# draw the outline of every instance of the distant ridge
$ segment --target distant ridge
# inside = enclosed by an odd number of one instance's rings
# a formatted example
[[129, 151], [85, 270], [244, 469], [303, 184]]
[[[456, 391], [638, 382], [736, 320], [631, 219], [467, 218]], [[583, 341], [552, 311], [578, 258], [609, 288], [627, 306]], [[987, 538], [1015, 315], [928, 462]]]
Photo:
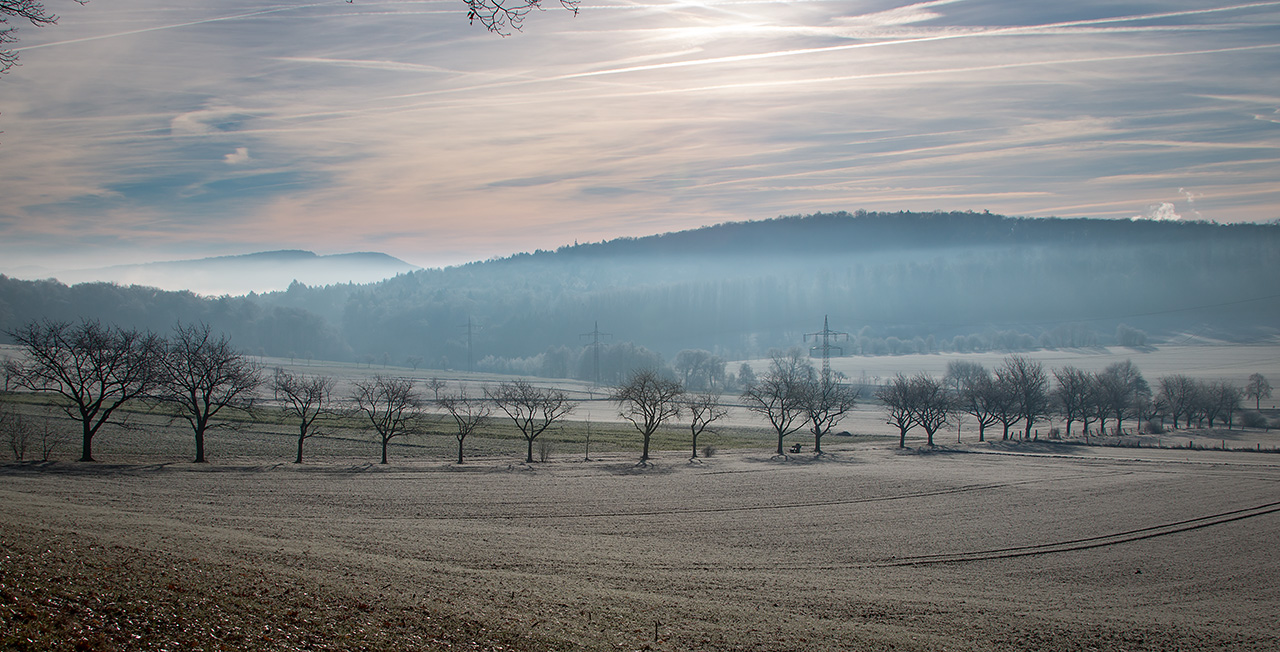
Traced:
[[[132, 271], [150, 275], [116, 280], [136, 287], [15, 280], [0, 274], [0, 334], [32, 319], [93, 318], [162, 332], [177, 322], [204, 322], [232, 335], [238, 346], [267, 355], [353, 361], [410, 360], [438, 369], [458, 368], [460, 359], [491, 372], [593, 379], [594, 365], [579, 336], [598, 323], [614, 340], [600, 350], [601, 372], [611, 383], [632, 368], [659, 366], [685, 350], [707, 350], [730, 360], [759, 358], [773, 349], [809, 346], [803, 336], [825, 322], [850, 336], [840, 344], [846, 356], [978, 352], [1149, 345], [1188, 339], [1270, 343], [1280, 337], [1280, 299], [1274, 278], [1280, 266], [1280, 225], [1005, 217], [980, 213], [854, 213], [784, 217], [535, 251], [456, 266], [416, 270], [381, 253], [320, 256], [304, 251], [282, 251], [136, 266]], [[207, 297], [248, 291], [227, 286], [232, 272], [248, 276], [258, 289], [271, 274], [274, 291], [223, 300]], [[166, 279], [191, 278], [196, 269], [207, 277], [188, 285], [205, 296], [152, 290]], [[377, 281], [310, 274], [358, 269], [372, 262]], [[460, 324], [481, 324], [473, 342], [459, 335]]]
[[52, 275], [67, 285], [97, 281], [112, 282], [123, 285], [139, 285], [174, 291], [188, 290], [206, 296], [239, 295], [286, 290], [294, 281], [309, 286], [375, 283], [419, 268], [395, 257], [380, 252], [359, 252], [323, 255], [304, 250], [278, 250], [185, 260], [118, 265], [99, 268], [61, 271]]

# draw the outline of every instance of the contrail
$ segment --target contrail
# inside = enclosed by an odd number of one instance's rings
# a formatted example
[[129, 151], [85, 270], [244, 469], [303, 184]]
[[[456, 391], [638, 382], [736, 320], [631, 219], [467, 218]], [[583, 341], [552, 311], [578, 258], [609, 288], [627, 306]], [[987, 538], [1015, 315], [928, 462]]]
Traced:
[[94, 36], [22, 47], [20, 51], [87, 42], [145, 33], [186, 27], [210, 23], [235, 20], [301, 9], [333, 5], [333, 2], [326, 2], [273, 8], [229, 16], [217, 17], [182, 23], [144, 28], [122, 32]]
[[[746, 88], [830, 83], [877, 79], [987, 71], [1041, 66], [1091, 63], [1186, 56], [1280, 48], [1280, 43], [1202, 50], [1036, 61], [911, 71], [901, 71], [791, 80], [779, 80], [716, 85], [687, 88], [619, 92], [595, 97], [631, 97], [702, 92]], [[464, 87], [434, 90], [380, 98], [375, 101], [400, 100], [499, 89], [561, 80], [566, 77], [526, 78]], [[425, 105], [419, 101], [397, 105], [312, 113], [275, 117], [280, 120], [391, 112], [411, 111]]]
[[556, 81], [657, 70], [740, 62], [812, 54], [970, 38], [1033, 33], [1053, 29], [1161, 19], [1241, 10], [1280, 5], [1279, 1], [1271, 1], [1207, 9], [1189, 10], [1132, 16], [1125, 16], [993, 29], [980, 31], [938, 35], [896, 40], [828, 46], [739, 55], [629, 67], [570, 74], [543, 79], [540, 81]]
[[678, 89], [665, 89], [646, 91], [635, 91], [621, 94], [625, 96], [656, 95], [760, 87], [800, 85], [901, 77], [974, 72], [1052, 65], [1062, 65], [1187, 56], [1278, 48], [1280, 43], [1201, 50], [1065, 59], [1007, 63], [965, 67], [863, 74], [815, 78], [738, 83]]

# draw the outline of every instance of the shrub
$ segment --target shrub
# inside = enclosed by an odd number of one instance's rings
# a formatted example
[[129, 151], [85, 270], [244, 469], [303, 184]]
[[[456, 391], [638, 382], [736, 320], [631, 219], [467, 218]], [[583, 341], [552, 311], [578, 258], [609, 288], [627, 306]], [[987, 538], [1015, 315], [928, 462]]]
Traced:
[[1267, 418], [1257, 411], [1247, 411], [1241, 414], [1240, 421], [1242, 426], [1250, 428], [1266, 428], [1268, 424]]
[[537, 449], [540, 462], [547, 462], [551, 456], [554, 446], [550, 440], [544, 439], [539, 439], [537, 445]]
[[1143, 425], [1143, 431], [1148, 434], [1159, 435], [1165, 434], [1165, 430], [1162, 424], [1156, 421], [1148, 420]]
[[702, 453], [703, 457], [711, 457], [715, 455], [717, 451], [716, 446], [708, 444], [702, 448]]

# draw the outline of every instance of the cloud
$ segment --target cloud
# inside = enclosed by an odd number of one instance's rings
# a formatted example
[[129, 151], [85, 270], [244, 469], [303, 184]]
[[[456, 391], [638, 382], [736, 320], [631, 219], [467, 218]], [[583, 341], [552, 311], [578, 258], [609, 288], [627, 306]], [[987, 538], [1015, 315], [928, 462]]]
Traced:
[[840, 25], [863, 26], [894, 26], [922, 22], [939, 18], [943, 15], [932, 10], [933, 7], [961, 2], [963, 0], [934, 0], [862, 15], [838, 18], [835, 22]]
[[232, 129], [234, 124], [242, 117], [242, 112], [229, 107], [209, 107], [182, 113], [175, 116], [169, 121], [169, 127], [170, 133], [176, 136], [202, 136]]
[[1180, 221], [1183, 219], [1181, 215], [1177, 213], [1173, 204], [1168, 202], [1162, 202], [1147, 206], [1143, 214], [1134, 216], [1132, 220], [1173, 221]]
[[226, 154], [224, 157], [225, 162], [230, 165], [237, 165], [247, 163], [250, 159], [247, 147], [238, 147], [234, 152]]
[[472, 27], [446, 3], [361, 1], [266, 6], [252, 1], [116, 0], [69, 9], [55, 28], [23, 31], [23, 66], [4, 79], [3, 152], [15, 164], [0, 177], [0, 258], [24, 255], [35, 240], [55, 246], [78, 232], [124, 247], [147, 243], [218, 245], [235, 254], [249, 242], [321, 250], [395, 247], [402, 257], [429, 260], [433, 251], [474, 251], [480, 257], [585, 240], [827, 208], [989, 210], [1006, 214], [1132, 217], [1136, 206], [1156, 206], [1138, 217], [1205, 214], [1226, 222], [1280, 215], [1280, 163], [1274, 153], [1277, 96], [1271, 92], [1279, 49], [1280, 2], [1229, 4], [1187, 11], [1178, 5], [995, 3], [978, 0], [835, 2], [598, 0], [575, 17], [559, 11], [536, 13], [521, 33], [503, 39]]

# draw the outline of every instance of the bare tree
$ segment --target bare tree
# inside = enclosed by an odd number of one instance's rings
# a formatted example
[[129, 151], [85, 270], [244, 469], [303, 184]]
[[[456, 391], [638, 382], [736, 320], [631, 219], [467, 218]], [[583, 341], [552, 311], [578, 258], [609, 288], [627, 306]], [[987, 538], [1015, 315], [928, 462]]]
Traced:
[[1135, 402], [1134, 410], [1139, 422], [1140, 431], [1144, 426], [1148, 427], [1158, 421], [1163, 425], [1163, 420], [1166, 409], [1164, 402], [1157, 396], [1153, 396], [1149, 391], [1138, 396]]
[[663, 378], [655, 369], [643, 369], [631, 373], [626, 382], [614, 388], [610, 393], [610, 399], [619, 404], [619, 416], [632, 423], [642, 436], [643, 443], [640, 464], [648, 463], [651, 436], [667, 420], [677, 417], [681, 408], [684, 389], [679, 381]]
[[466, 386], [460, 386], [456, 394], [447, 393], [434, 400], [436, 404], [446, 411], [456, 423], [455, 437], [458, 443], [457, 458], [457, 464], [464, 464], [463, 449], [465, 439], [475, 431], [484, 420], [490, 416], [491, 408], [487, 400], [471, 399], [466, 396]]
[[1013, 380], [1003, 368], [997, 369], [991, 385], [991, 413], [1002, 426], [1002, 440], [1008, 440], [1010, 436], [1010, 428], [1022, 420], [1022, 413], [1018, 399], [1018, 393]]
[[1067, 366], [1061, 369], [1056, 369], [1052, 372], [1057, 382], [1051, 393], [1052, 400], [1058, 412], [1066, 420], [1066, 436], [1070, 438], [1073, 422], [1086, 419], [1087, 409], [1092, 382], [1092, 375], [1073, 366]]
[[768, 370], [742, 392], [741, 397], [749, 410], [765, 417], [777, 433], [777, 455], [784, 455], [783, 438], [806, 425], [804, 406], [806, 384], [816, 375], [813, 368], [797, 348], [786, 353], [773, 355]]
[[854, 410], [862, 389], [836, 382], [835, 379], [820, 375], [806, 383], [803, 407], [809, 428], [814, 436], [815, 455], [823, 454], [821, 447], [822, 438], [829, 433]]
[[1042, 364], [1019, 354], [1007, 357], [996, 373], [997, 377], [1007, 383], [1017, 407], [1017, 411], [1024, 425], [1024, 439], [1030, 439], [1033, 425], [1039, 420], [1048, 416], [1050, 410], [1049, 381]]
[[1105, 391], [1099, 379], [1099, 374], [1094, 373], [1092, 377], [1092, 381], [1085, 416], [1081, 419], [1087, 435], [1090, 419], [1098, 422], [1098, 433], [1106, 435], [1106, 424], [1110, 414], [1110, 408]]
[[281, 368], [276, 368], [271, 384], [275, 398], [283, 403], [286, 414], [299, 419], [299, 433], [297, 443], [297, 455], [295, 463], [301, 464], [303, 460], [303, 445], [307, 439], [319, 433], [316, 423], [324, 415], [332, 415], [331, 402], [331, 395], [334, 385], [333, 378], [325, 376], [315, 376], [295, 375]]
[[943, 383], [929, 375], [921, 373], [909, 380], [908, 391], [914, 421], [926, 431], [928, 446], [934, 446], [934, 434], [947, 423], [952, 410], [952, 399]]
[[1158, 394], [1173, 420], [1173, 428], [1177, 430], [1180, 419], [1185, 416], [1189, 427], [1192, 412], [1198, 400], [1197, 396], [1199, 389], [1197, 382], [1188, 376], [1181, 374], [1175, 374], [1161, 377], [1158, 382]]
[[24, 350], [26, 361], [14, 366], [16, 385], [33, 391], [55, 393], [70, 401], [63, 408], [69, 417], [80, 422], [82, 429], [82, 453], [80, 461], [92, 461], [92, 440], [118, 409], [128, 401], [147, 396], [155, 390], [161, 377], [158, 361], [163, 352], [161, 340], [153, 334], [102, 325], [93, 319], [75, 324], [53, 321], [33, 322], [8, 334]]
[[533, 463], [533, 445], [536, 438], [558, 421], [565, 417], [575, 409], [576, 403], [570, 400], [566, 392], [558, 389], [536, 387], [524, 380], [517, 380], [509, 383], [501, 383], [495, 388], [485, 388], [486, 397], [507, 415], [521, 432], [527, 442], [526, 463]]
[[14, 381], [19, 367], [16, 362], [7, 356], [2, 357], [4, 358], [0, 358], [0, 371], [3, 375], [3, 391], [6, 392], [12, 391]]
[[[16, 42], [16, 34], [17, 28], [7, 26], [9, 17], [23, 19], [37, 27], [51, 25], [57, 23], [58, 17], [48, 12], [41, 0], [0, 0], [0, 27], [0, 48], [3, 44]], [[0, 51], [0, 74], [7, 72], [18, 63], [18, 53], [3, 47]], [[75, 0], [83, 5], [88, 0]]]
[[356, 410], [366, 417], [380, 438], [381, 448], [381, 464], [387, 464], [387, 448], [391, 439], [411, 432], [418, 416], [417, 409], [422, 404], [414, 389], [414, 380], [377, 375], [371, 380], [354, 382], [351, 398]]
[[15, 461], [24, 461], [32, 439], [32, 430], [22, 416], [7, 404], [0, 402], [0, 435], [8, 446]]
[[1260, 373], [1253, 373], [1250, 376], [1244, 390], [1244, 397], [1255, 400], [1255, 410], [1260, 410], [1260, 400], [1264, 398], [1268, 398], [1272, 396], [1272, 387], [1264, 376]]
[[65, 440], [65, 433], [51, 422], [49, 416], [42, 416], [39, 421], [39, 426], [29, 425], [33, 432], [33, 436], [38, 436], [41, 456], [41, 461], [49, 461], [53, 453]]
[[433, 400], [438, 401], [441, 395], [441, 391], [447, 387], [447, 382], [437, 377], [432, 377], [424, 383], [424, 386], [433, 393]]
[[1212, 428], [1215, 420], [1221, 417], [1224, 422], [1230, 422], [1229, 414], [1233, 414], [1239, 407], [1241, 396], [1240, 389], [1225, 381], [1199, 382], [1200, 388], [1199, 392], [1201, 399], [1201, 412], [1208, 421], [1208, 426]]
[[900, 434], [899, 448], [905, 448], [905, 438], [910, 429], [916, 426], [916, 413], [913, 407], [913, 398], [911, 394], [911, 381], [904, 375], [899, 373], [885, 385], [878, 389], [875, 396], [882, 404], [888, 419], [887, 424], [896, 426], [899, 430]]
[[711, 389], [703, 392], [687, 395], [683, 402], [683, 408], [690, 416], [691, 446], [692, 444], [691, 458], [695, 460], [698, 456], [698, 438], [705, 432], [711, 432], [708, 427], [714, 422], [727, 416], [729, 410], [720, 403], [720, 395]]
[[[542, 0], [467, 0], [468, 10], [468, 20], [473, 23], [478, 21], [489, 31], [504, 35], [510, 34], [511, 30], [520, 30], [527, 15], [535, 10], [543, 10]], [[559, 4], [576, 16], [579, 10], [579, 0], [559, 0]]]
[[196, 448], [195, 463], [205, 463], [205, 434], [217, 425], [212, 422], [221, 410], [229, 406], [244, 409], [251, 407], [255, 392], [262, 382], [261, 374], [256, 364], [233, 349], [225, 334], [215, 338], [209, 325], [185, 326], [177, 324], [173, 338], [165, 343], [164, 355], [160, 357], [162, 380], [154, 397], [177, 406], [179, 414], [193, 429]]
[[1214, 395], [1219, 407], [1219, 412], [1230, 430], [1234, 423], [1234, 415], [1236, 411], [1240, 410], [1243, 394], [1241, 389], [1228, 381], [1221, 381], [1215, 384]]
[[1129, 360], [1108, 365], [1097, 377], [1097, 386], [1101, 403], [1116, 421], [1116, 432], [1121, 431], [1124, 419], [1135, 414], [1139, 396], [1143, 394], [1150, 395], [1149, 386], [1136, 366]]
[[977, 422], [979, 430], [979, 442], [985, 442], [985, 429], [998, 421], [993, 411], [997, 403], [996, 387], [989, 371], [979, 363], [966, 361], [950, 361], [944, 381], [954, 390], [955, 410], [973, 416]]

